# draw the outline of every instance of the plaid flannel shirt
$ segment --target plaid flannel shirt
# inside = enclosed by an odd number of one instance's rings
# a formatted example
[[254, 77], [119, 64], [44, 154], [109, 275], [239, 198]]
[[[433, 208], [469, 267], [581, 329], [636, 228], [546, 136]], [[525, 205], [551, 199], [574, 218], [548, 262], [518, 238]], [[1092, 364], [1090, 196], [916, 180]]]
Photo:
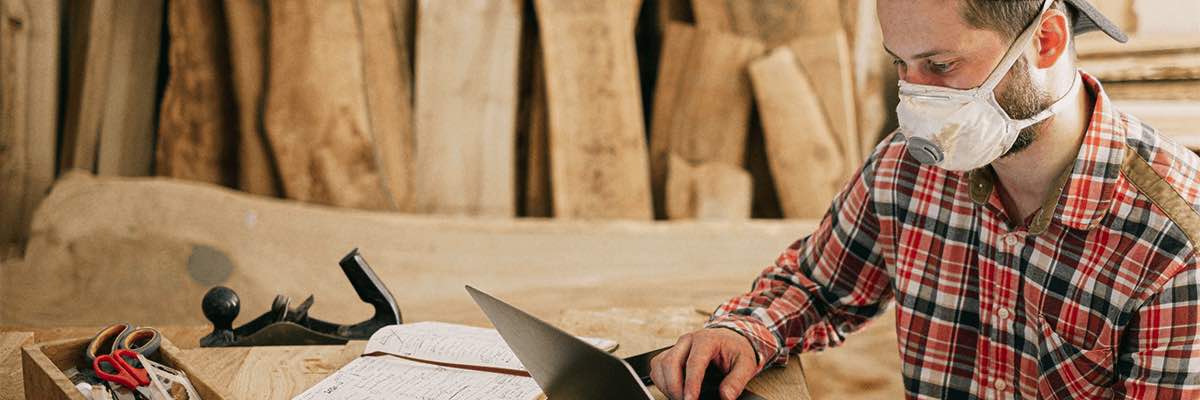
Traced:
[[1163, 137], [1133, 117], [1115, 110], [1096, 79], [1083, 73], [1084, 85], [1095, 98], [1094, 112], [1076, 160], [1061, 176], [1040, 210], [1019, 226], [1012, 226], [994, 186], [998, 183], [990, 167], [964, 173], [923, 166], [908, 156], [903, 139], [894, 134], [882, 143], [835, 201], [815, 232], [793, 244], [755, 280], [751, 290], [719, 307], [707, 326], [730, 328], [749, 338], [759, 358], [759, 368], [786, 362], [789, 354], [835, 346], [894, 301], [904, 388], [909, 398], [1200, 398], [1200, 277], [1196, 247], [1200, 228], [1200, 215], [1196, 211], [1200, 193], [1200, 157]]

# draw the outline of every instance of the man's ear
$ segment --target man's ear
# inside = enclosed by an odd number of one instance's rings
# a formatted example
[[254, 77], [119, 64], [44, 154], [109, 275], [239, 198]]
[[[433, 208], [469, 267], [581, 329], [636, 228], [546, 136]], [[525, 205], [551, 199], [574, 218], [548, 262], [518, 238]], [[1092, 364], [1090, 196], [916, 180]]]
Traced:
[[1034, 47], [1037, 52], [1035, 60], [1037, 68], [1043, 69], [1051, 67], [1069, 53], [1069, 44], [1072, 38], [1066, 14], [1056, 8], [1052, 8], [1043, 15], [1039, 29], [1035, 36]]

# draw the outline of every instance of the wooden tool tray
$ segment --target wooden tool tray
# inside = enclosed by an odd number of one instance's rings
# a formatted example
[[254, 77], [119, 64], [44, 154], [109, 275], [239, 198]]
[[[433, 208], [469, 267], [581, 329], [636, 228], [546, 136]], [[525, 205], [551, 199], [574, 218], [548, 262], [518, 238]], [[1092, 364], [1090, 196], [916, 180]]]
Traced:
[[[56, 399], [87, 400], [70, 381], [63, 371], [72, 367], [84, 367], [86, 363], [83, 353], [91, 337], [47, 342], [24, 346], [21, 350], [25, 398], [29, 400]], [[203, 400], [225, 400], [210, 385], [199, 379], [193, 369], [180, 360], [181, 351], [163, 336], [159, 353], [150, 359], [186, 373], [192, 384]]]

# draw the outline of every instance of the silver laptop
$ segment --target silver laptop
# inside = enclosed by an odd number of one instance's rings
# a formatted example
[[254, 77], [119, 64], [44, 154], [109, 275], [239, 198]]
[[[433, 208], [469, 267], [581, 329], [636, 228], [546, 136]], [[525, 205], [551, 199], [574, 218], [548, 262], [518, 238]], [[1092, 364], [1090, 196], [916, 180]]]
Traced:
[[[466, 289], [550, 400], [570, 400], [653, 399], [646, 386], [649, 381], [649, 360], [664, 348], [624, 360], [591, 345], [527, 313], [470, 286]], [[722, 377], [721, 371], [713, 366], [706, 373], [699, 400], [720, 399], [717, 390]], [[746, 390], [738, 400], [764, 400]]]

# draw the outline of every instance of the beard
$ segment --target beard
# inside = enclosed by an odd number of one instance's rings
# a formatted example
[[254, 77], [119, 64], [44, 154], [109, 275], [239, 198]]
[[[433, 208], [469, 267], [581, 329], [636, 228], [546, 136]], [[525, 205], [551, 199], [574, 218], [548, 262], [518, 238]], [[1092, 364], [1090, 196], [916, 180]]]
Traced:
[[[1014, 65], [1007, 77], [1006, 82], [996, 93], [996, 100], [1001, 107], [1012, 119], [1019, 120], [1027, 119], [1048, 108], [1053, 104], [1054, 100], [1048, 91], [1036, 85], [1033, 81], [1025, 59], [1021, 57]], [[1046, 124], [1052, 120], [1053, 116], [1021, 130], [1014, 143], [1001, 158], [1015, 154], [1029, 147], [1036, 139]]]

